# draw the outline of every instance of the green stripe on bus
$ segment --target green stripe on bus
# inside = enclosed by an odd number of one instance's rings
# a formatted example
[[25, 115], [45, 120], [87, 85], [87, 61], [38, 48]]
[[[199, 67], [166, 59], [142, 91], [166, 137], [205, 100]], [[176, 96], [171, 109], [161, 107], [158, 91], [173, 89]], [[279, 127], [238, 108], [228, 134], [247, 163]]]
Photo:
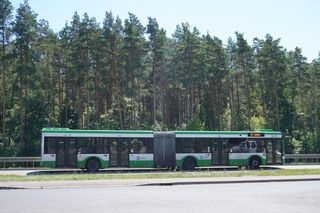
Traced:
[[129, 163], [129, 167], [132, 168], [150, 168], [154, 167], [154, 161], [150, 160], [152, 161], [145, 160], [143, 161], [138, 160], [140, 161], [130, 161]]
[[182, 167], [182, 160], [176, 160], [176, 167]]
[[[89, 160], [91, 158], [93, 157], [91, 157], [86, 158], [85, 160], [81, 161], [77, 161], [77, 168], [81, 169], [85, 169], [87, 160]], [[105, 161], [97, 157], [94, 157], [93, 158], [98, 158], [100, 162], [101, 166], [101, 169], [108, 168], [109, 166], [109, 161]]]
[[[246, 159], [230, 159], [229, 162], [229, 166], [249, 166], [249, 160], [250, 158]], [[264, 159], [260, 157], [261, 163], [261, 165], [265, 165], [267, 164], [266, 159]]]
[[41, 161], [40, 164], [41, 167], [45, 167], [54, 168], [56, 167], [56, 162], [54, 161]]
[[[212, 163], [211, 160], [200, 160], [196, 158], [194, 156], [194, 159], [196, 159], [196, 165], [197, 163], [196, 167], [200, 167], [211, 166]], [[176, 167], [182, 167], [183, 163], [183, 162], [185, 158], [181, 159], [183, 160], [176, 160]]]
[[248, 166], [249, 164], [249, 163], [248, 159], [236, 159], [234, 160], [230, 159], [229, 162], [229, 166]]
[[211, 166], [211, 160], [198, 160], [197, 158], [197, 167], [200, 167]]

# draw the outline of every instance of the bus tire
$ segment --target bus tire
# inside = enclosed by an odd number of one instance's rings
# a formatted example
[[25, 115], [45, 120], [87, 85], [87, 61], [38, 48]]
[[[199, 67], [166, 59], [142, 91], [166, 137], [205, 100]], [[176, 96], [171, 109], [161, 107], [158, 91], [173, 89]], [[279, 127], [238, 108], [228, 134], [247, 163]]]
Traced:
[[254, 156], [250, 158], [249, 164], [249, 168], [252, 169], [258, 169], [260, 167], [261, 163], [261, 159], [257, 156]]
[[194, 170], [194, 169], [196, 166], [196, 162], [193, 158], [190, 157], [186, 158], [183, 162], [182, 169], [185, 170], [190, 171]]
[[86, 168], [87, 172], [94, 173], [99, 171], [100, 167], [101, 167], [100, 162], [99, 160], [95, 158], [93, 158], [89, 159], [86, 163]]

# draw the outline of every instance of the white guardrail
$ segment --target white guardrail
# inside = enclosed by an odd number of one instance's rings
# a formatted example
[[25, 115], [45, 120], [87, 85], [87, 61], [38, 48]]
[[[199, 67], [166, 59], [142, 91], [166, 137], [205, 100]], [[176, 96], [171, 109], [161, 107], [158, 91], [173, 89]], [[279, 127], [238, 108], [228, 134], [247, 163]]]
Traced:
[[0, 157], [0, 165], [2, 165], [4, 169], [6, 166], [6, 164], [10, 164], [9, 163], [14, 165], [16, 163], [31, 163], [33, 168], [34, 166], [35, 168], [35, 163], [39, 163], [41, 161], [41, 157]]
[[307, 164], [314, 163], [320, 163], [320, 154], [285, 154], [285, 162], [286, 164], [295, 163], [303, 163]]

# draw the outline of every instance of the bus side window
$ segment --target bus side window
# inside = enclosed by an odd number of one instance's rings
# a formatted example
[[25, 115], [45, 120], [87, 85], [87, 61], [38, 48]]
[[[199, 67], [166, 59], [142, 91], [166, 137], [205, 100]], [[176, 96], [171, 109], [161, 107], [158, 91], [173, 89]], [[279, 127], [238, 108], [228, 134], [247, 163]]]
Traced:
[[216, 153], [218, 149], [218, 144], [216, 141], [212, 146], [212, 153]]
[[142, 146], [142, 142], [137, 139], [133, 139], [131, 142], [131, 144], [130, 153], [134, 153], [138, 154], [141, 153]]
[[45, 137], [44, 146], [44, 154], [56, 154], [57, 151], [59, 138], [53, 137]]
[[241, 142], [240, 145], [240, 152], [243, 153], [247, 152], [246, 143], [245, 142]]
[[255, 141], [252, 141], [251, 146], [252, 148], [256, 148], [257, 146]]
[[257, 146], [256, 141], [248, 141], [249, 145], [248, 152], [253, 153], [257, 152]]

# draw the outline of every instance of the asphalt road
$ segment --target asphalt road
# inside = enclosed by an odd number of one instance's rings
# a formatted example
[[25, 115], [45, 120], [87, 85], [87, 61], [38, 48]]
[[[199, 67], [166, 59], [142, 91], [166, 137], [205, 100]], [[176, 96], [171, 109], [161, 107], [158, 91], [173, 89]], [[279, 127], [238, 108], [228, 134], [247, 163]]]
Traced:
[[313, 212], [318, 213], [320, 209], [320, 185], [319, 181], [310, 181], [306, 182], [256, 183], [221, 184], [205, 185], [152, 186], [129, 186], [115, 187], [91, 188], [38, 189], [6, 190], [0, 190], [0, 209], [1, 213], [24, 212], [43, 213], [60, 212], [58, 213], [71, 212], [83, 213], [86, 212], [115, 212], [119, 213], [126, 212], [137, 212], [168, 213], [172, 212], [176, 213], [183, 212], [222, 212], [227, 213], [231, 212], [244, 213], [252, 212], [267, 213], [278, 213]]

